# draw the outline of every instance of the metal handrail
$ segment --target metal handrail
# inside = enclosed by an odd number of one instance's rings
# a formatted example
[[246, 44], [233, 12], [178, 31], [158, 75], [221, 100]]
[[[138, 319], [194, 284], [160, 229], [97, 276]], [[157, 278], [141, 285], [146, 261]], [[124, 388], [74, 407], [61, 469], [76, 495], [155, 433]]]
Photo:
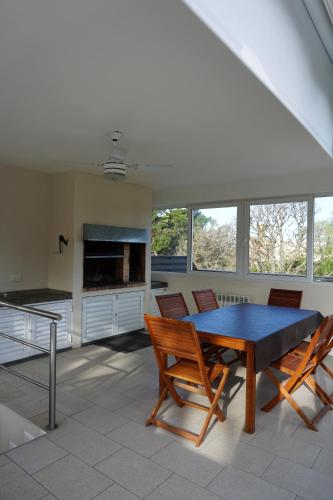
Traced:
[[49, 385], [44, 384], [0, 364], [0, 369], [2, 369], [47, 390], [49, 393], [49, 420], [48, 429], [53, 430], [56, 426], [55, 418], [56, 406], [56, 354], [57, 326], [56, 321], [60, 321], [62, 319], [62, 315], [39, 309], [32, 307], [18, 305], [3, 301], [0, 301], [0, 306], [43, 317], [51, 320], [50, 327], [50, 348], [47, 349], [32, 343], [2, 332], [0, 332], [0, 336], [33, 348], [43, 352], [49, 354]]
[[43, 317], [44, 317], [53, 321], [60, 321], [63, 317], [59, 314], [47, 311], [29, 306], [17, 305], [9, 302], [1, 301], [0, 302], [0, 306], [6, 307], [20, 311]]

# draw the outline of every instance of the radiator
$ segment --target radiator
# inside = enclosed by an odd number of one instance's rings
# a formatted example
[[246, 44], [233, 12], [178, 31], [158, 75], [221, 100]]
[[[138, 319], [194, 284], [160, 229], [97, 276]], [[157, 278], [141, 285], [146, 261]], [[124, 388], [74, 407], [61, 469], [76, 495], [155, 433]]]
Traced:
[[248, 296], [233, 293], [221, 292], [216, 292], [216, 298], [218, 303], [220, 307], [225, 307], [237, 304], [243, 303], [247, 303], [251, 302], [250, 297]]

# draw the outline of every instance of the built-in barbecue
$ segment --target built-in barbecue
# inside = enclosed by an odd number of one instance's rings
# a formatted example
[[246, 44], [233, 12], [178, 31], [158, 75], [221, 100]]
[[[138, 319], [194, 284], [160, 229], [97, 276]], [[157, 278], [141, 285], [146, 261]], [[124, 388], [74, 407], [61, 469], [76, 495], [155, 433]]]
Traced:
[[84, 289], [115, 287], [123, 287], [144, 284], [145, 280], [145, 265], [146, 255], [147, 233], [146, 229], [129, 228], [100, 225], [85, 224], [83, 228], [84, 250], [84, 262], [83, 285]]

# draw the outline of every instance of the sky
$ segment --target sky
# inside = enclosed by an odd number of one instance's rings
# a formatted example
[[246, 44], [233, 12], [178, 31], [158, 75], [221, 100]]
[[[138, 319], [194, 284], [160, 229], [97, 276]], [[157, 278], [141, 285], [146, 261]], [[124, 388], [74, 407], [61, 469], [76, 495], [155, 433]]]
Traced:
[[[237, 207], [222, 207], [220, 208], [214, 208], [200, 209], [202, 213], [208, 217], [213, 217], [217, 222], [220, 225], [233, 222], [235, 220], [237, 213]], [[325, 220], [329, 220], [333, 218], [333, 196], [331, 197], [319, 197], [315, 199], [315, 221]]]

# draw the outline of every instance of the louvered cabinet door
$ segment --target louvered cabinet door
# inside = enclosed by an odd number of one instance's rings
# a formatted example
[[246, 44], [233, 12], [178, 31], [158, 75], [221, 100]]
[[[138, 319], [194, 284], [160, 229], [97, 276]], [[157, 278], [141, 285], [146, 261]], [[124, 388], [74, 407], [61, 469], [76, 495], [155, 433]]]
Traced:
[[[71, 346], [71, 332], [72, 310], [72, 301], [58, 301], [38, 304], [34, 304], [33, 307], [45, 310], [62, 315], [62, 320], [57, 322], [57, 349], [62, 349]], [[45, 348], [49, 349], [50, 339], [50, 326], [51, 320], [37, 316], [30, 315], [31, 327], [31, 342]], [[34, 350], [34, 354], [38, 354], [38, 350]]]
[[82, 300], [82, 342], [89, 342], [97, 339], [111, 336], [117, 333], [115, 326], [115, 309], [114, 305], [115, 299], [114, 295], [108, 294], [110, 295], [104, 295], [85, 297]]
[[[21, 312], [4, 308], [0, 308], [0, 331], [9, 335], [12, 335], [22, 340], [26, 340], [28, 329], [28, 319], [27, 315]], [[32, 354], [30, 348], [14, 341], [0, 337], [0, 364], [21, 359], [27, 357]]]
[[117, 333], [120, 334], [142, 329], [144, 328], [144, 294], [143, 290], [138, 292], [128, 292], [116, 295], [116, 303]]

